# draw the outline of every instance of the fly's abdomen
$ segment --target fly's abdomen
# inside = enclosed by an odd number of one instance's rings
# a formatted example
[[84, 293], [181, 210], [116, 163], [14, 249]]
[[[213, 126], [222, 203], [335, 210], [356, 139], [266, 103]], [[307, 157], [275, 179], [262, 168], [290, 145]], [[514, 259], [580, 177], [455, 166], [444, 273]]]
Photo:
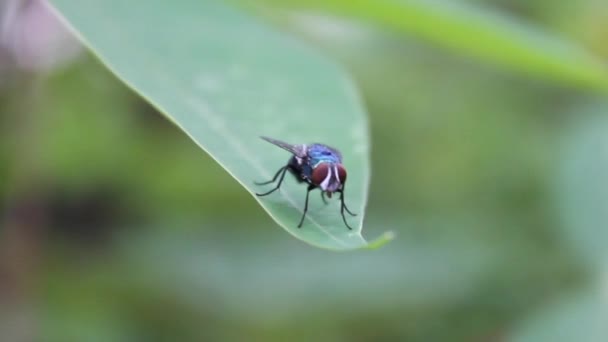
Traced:
[[309, 182], [312, 174], [312, 169], [308, 163], [305, 159], [293, 156], [289, 159], [288, 166], [289, 170], [295, 177], [300, 183], [304, 181]]

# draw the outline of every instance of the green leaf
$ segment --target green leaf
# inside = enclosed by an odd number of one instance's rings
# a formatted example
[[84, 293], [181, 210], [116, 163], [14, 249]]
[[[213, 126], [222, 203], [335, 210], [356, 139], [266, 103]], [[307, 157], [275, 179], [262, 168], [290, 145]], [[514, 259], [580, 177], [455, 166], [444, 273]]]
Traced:
[[[172, 2], [159, 0], [124, 1], [120, 0], [52, 0], [58, 11], [81, 39], [105, 65], [134, 90], [156, 107], [206, 151], [252, 194], [270, 189], [253, 185], [254, 181], [268, 180], [290, 158], [288, 153], [259, 139], [260, 134], [294, 143], [323, 142], [341, 149], [345, 165], [349, 171], [346, 201], [359, 215], [348, 220], [356, 228], [349, 232], [342, 221], [337, 200], [324, 207], [318, 193], [312, 197], [308, 218], [301, 229], [296, 228], [304, 205], [305, 187], [288, 178], [279, 192], [263, 198], [254, 196], [275, 220], [294, 236], [313, 245], [329, 249], [344, 250], [369, 246], [360, 233], [367, 197], [369, 178], [369, 137], [365, 111], [351, 82], [343, 72], [333, 64], [299, 43], [262, 25], [248, 17], [215, 1], [185, 0]], [[384, 242], [390, 237], [384, 236], [380, 240]]]
[[301, 8], [322, 10], [340, 16], [344, 16], [365, 21], [400, 32], [427, 40], [450, 49], [524, 74], [565, 84], [599, 89], [604, 91], [608, 90], [608, 67], [599, 57], [595, 56], [576, 44], [515, 18], [458, 1], [425, 0], [366, 0], [362, 1], [340, 0], [292, 0], [286, 1], [258, 0], [262, 2], [293, 9]]

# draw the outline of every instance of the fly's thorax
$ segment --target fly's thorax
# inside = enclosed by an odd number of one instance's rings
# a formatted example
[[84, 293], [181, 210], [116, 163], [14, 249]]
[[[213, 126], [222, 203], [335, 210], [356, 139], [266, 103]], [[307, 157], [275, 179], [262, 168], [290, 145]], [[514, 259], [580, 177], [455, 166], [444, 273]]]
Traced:
[[313, 184], [317, 186], [322, 190], [330, 194], [341, 189], [346, 180], [347, 174], [345, 168], [340, 163], [321, 162], [312, 169], [312, 174], [311, 179]]
[[321, 163], [328, 163], [341, 164], [342, 160], [342, 157], [339, 151], [326, 145], [320, 144], [312, 144], [307, 146], [307, 155], [309, 159], [311, 164], [315, 167]]

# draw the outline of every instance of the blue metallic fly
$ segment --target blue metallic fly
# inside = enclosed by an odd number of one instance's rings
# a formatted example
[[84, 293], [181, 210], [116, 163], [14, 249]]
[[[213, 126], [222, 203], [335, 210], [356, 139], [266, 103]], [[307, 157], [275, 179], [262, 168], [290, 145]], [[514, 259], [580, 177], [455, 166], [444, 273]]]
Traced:
[[280, 168], [271, 180], [266, 182], [255, 182], [256, 185], [265, 185], [273, 183], [278, 179], [277, 185], [269, 191], [264, 193], [256, 193], [257, 196], [265, 196], [270, 194], [279, 189], [288, 170], [294, 176], [298, 182], [308, 184], [303, 214], [297, 228], [302, 226], [305, 217], [308, 209], [308, 201], [310, 191], [319, 187], [324, 202], [326, 203], [325, 194], [330, 198], [334, 192], [340, 193], [341, 209], [341, 214], [344, 222], [348, 229], [352, 229], [348, 224], [344, 215], [344, 211], [353, 216], [357, 216], [349, 210], [344, 202], [344, 192], [347, 173], [342, 164], [342, 157], [339, 151], [326, 145], [316, 143], [308, 145], [304, 144], [299, 144], [295, 145], [267, 137], [260, 137], [264, 140], [288, 151], [293, 154], [286, 165]]

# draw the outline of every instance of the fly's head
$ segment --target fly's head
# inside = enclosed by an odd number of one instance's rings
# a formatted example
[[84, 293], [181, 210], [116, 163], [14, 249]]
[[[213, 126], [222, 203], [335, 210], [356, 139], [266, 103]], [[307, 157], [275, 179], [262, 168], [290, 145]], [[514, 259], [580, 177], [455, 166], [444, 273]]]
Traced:
[[318, 187], [330, 197], [334, 192], [338, 192], [342, 190], [346, 181], [347, 175], [346, 169], [339, 163], [324, 162], [318, 164], [313, 170], [311, 179], [312, 183]]

